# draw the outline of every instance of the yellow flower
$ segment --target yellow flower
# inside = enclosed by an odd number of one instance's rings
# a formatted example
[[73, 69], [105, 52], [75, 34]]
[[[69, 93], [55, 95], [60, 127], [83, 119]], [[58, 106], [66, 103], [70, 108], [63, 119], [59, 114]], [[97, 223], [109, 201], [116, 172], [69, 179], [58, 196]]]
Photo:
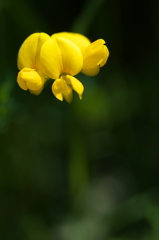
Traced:
[[17, 61], [19, 71], [17, 79], [17, 81], [19, 85], [23, 90], [28, 90], [28, 88], [30, 92], [35, 94], [39, 94], [42, 90], [46, 81], [46, 77], [42, 71], [41, 70], [41, 64], [39, 60], [40, 51], [43, 44], [46, 40], [50, 38], [50, 36], [44, 33], [34, 33], [29, 36], [23, 43], [19, 50], [18, 57], [18, 63]]
[[20, 70], [17, 77], [17, 81], [20, 87], [24, 90], [29, 90], [31, 93], [38, 94], [41, 92], [47, 79], [50, 78], [54, 80], [52, 87], [52, 91], [56, 98], [62, 101], [64, 99], [68, 102], [72, 101], [73, 90], [77, 92], [81, 100], [84, 89], [82, 84], [79, 80], [73, 77], [82, 71], [85, 75], [93, 76], [97, 74], [102, 66], [104, 66], [108, 58], [109, 54], [108, 48], [107, 48], [103, 39], [99, 39], [92, 43], [91, 43], [89, 39], [83, 35], [76, 33], [61, 32], [52, 35], [51, 37], [45, 33], [36, 33], [32, 34], [24, 41], [19, 50], [18, 57], [18, 62], [17, 62], [19, 70]]
[[81, 82], [74, 77], [73, 76], [79, 73], [81, 70], [83, 66], [83, 59], [82, 54], [79, 48], [75, 43], [68, 39], [61, 37], [53, 37], [46, 40], [41, 49], [40, 56], [41, 68], [42, 72], [50, 78], [54, 79], [55, 80], [52, 86], [52, 91], [56, 98], [62, 101], [64, 99], [68, 102], [72, 102], [72, 90], [76, 91], [81, 99], [84, 88]]
[[76, 33], [65, 32], [61, 32], [59, 33], [53, 34], [52, 37], [63, 37], [68, 39], [74, 42], [80, 49], [82, 53], [83, 57], [83, 63], [82, 72], [87, 75], [90, 76], [94, 76], [99, 73], [100, 67], [103, 67], [106, 63], [109, 56], [109, 51], [105, 44], [105, 42], [103, 39], [99, 39], [91, 43], [88, 38], [87, 39], [84, 35]]

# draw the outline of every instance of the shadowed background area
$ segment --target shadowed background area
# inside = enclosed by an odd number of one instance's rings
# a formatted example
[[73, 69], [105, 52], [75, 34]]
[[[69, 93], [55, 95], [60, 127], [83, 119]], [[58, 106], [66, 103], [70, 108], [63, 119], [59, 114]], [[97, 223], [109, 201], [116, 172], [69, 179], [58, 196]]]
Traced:
[[[159, 116], [158, 112], [159, 98], [158, 70], [159, 40], [159, 2], [150, 0], [140, 5], [139, 1], [113, 0], [89, 0], [85, 1], [61, 0], [48, 0], [44, 1], [30, 0], [1, 0], [0, 5], [0, 96], [0, 240], [7, 240], [139, 240], [158, 240], [159, 232], [159, 180], [158, 176], [159, 168]], [[43, 91], [39, 96], [35, 96], [19, 88], [16, 79], [18, 71], [17, 66], [17, 54], [20, 46], [27, 37], [34, 32], [45, 32], [51, 34], [63, 31], [70, 31], [82, 33], [92, 41], [101, 38], [105, 39], [110, 52], [110, 56], [107, 63], [96, 77], [89, 77], [79, 74], [78, 78], [83, 84], [85, 88], [82, 101], [75, 93], [71, 104], [57, 100], [51, 92], [51, 82], [47, 83]]]

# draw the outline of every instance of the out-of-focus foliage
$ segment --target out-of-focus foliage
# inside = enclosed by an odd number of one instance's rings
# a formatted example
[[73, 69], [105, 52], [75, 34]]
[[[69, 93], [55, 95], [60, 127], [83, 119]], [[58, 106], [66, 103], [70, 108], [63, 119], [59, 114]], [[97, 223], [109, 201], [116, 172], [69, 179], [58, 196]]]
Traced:
[[[27, 0], [1, 0], [0, 5], [0, 48], [1, 52], [0, 59], [0, 239], [5, 240], [127, 240], [158, 240], [159, 232], [159, 180], [158, 176], [159, 162], [159, 149], [158, 137], [159, 133], [158, 94], [158, 75], [159, 31], [158, 27], [159, 3], [155, 1], [149, 1], [142, 4], [138, 1], [114, 0], [110, 1], [104, 0], [97, 1], [91, 0], [74, 2], [73, 0], [45, 1]], [[51, 91], [51, 83], [47, 83], [44, 90], [38, 97], [20, 89], [16, 82], [16, 78], [18, 70], [16, 65], [18, 49], [26, 37], [32, 33], [42, 31], [50, 34], [63, 31], [76, 31], [86, 35], [92, 41], [101, 38], [105, 39], [110, 52], [110, 56], [106, 65], [96, 77], [87, 77], [81, 74], [80, 79], [85, 86], [85, 90], [81, 102], [75, 93], [72, 104], [56, 100]]]

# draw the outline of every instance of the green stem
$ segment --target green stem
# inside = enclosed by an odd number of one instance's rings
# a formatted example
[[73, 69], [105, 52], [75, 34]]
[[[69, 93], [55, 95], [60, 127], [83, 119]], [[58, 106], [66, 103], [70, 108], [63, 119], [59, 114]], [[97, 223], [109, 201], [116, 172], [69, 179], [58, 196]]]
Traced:
[[69, 158], [69, 178], [70, 196], [73, 200], [73, 202], [77, 194], [79, 194], [82, 190], [86, 188], [88, 184], [88, 164], [86, 144], [83, 134], [78, 129], [74, 129], [73, 124], [71, 128], [72, 134], [70, 134], [70, 142], [69, 151], [70, 149]]

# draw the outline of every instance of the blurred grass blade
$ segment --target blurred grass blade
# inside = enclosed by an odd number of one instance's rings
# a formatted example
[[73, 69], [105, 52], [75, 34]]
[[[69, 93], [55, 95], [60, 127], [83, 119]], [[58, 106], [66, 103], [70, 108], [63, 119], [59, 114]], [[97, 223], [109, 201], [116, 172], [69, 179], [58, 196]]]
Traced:
[[88, 0], [85, 5], [83, 9], [80, 14], [74, 22], [73, 26], [72, 27], [72, 32], [78, 32], [84, 34], [86, 33], [88, 29], [92, 22], [95, 18], [102, 5], [102, 3], [106, 0]]

